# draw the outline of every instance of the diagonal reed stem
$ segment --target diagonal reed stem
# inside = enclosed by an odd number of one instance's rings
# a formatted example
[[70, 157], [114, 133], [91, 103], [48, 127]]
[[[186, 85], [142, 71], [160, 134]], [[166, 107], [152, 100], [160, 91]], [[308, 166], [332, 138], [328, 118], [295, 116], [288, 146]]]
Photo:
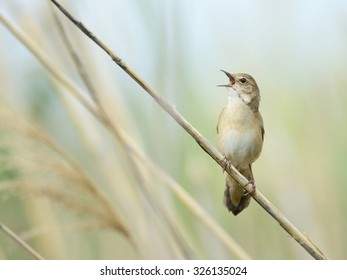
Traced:
[[[249, 193], [252, 187], [248, 184], [248, 180], [238, 172], [236, 168], [231, 165], [225, 166], [223, 155], [185, 119], [175, 108], [171, 103], [164, 98], [153, 88], [149, 85], [139, 76], [124, 62], [90, 31], [80, 22], [78, 21], [55, 0], [51, 0], [67, 18], [71, 21], [86, 35], [108, 54], [115, 63], [120, 67], [137, 83], [168, 113], [191, 135], [204, 151], [210, 155], [217, 163], [242, 186], [246, 186], [245, 188]], [[286, 231], [315, 259], [327, 259], [325, 257], [315, 244], [314, 244], [289, 221], [258, 189], [251, 196], [279, 223], [282, 228]]]
[[28, 252], [35, 258], [39, 260], [44, 260], [44, 258], [37, 252], [27, 243], [15, 233], [13, 231], [3, 224], [0, 223], [0, 230], [1, 230], [10, 237], [22, 247]]
[[[120, 67], [137, 83], [169, 114], [189, 133], [203, 150], [208, 154], [229, 174], [238, 182], [242, 185], [244, 185], [246, 190], [250, 192], [251, 186], [247, 185], [248, 180], [244, 177], [231, 165], [226, 166], [223, 160], [224, 158], [214, 146], [210, 144], [208, 140], [204, 137], [176, 110], [174, 106], [149, 85], [139, 76], [114, 53], [79, 21], [78, 21], [55, 0], [51, 0], [66, 17], [71, 21], [86, 35], [108, 54], [115, 63]], [[251, 196], [279, 223], [282, 228], [286, 231], [315, 259], [327, 259], [324, 255], [313, 242], [297, 229], [258, 189]], [[87, 102], [86, 107], [96, 114], [98, 110], [94, 106]], [[85, 99], [80, 102], [85, 104]]]

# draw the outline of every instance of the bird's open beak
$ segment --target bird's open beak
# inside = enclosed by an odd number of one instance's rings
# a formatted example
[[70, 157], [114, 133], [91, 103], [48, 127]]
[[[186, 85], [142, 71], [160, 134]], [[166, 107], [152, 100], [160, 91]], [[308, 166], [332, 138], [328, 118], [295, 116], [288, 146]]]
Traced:
[[226, 85], [216, 85], [219, 87], [231, 87], [235, 82], [235, 80], [231, 74], [223, 70], [220, 70], [223, 72], [227, 75], [230, 81], [230, 83]]

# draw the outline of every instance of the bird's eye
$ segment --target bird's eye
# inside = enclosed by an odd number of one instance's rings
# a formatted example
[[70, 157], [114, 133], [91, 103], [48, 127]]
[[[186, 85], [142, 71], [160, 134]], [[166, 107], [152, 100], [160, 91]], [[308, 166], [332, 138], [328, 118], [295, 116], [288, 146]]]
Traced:
[[244, 84], [248, 81], [247, 80], [246, 78], [243, 78], [239, 79], [239, 82], [243, 84]]

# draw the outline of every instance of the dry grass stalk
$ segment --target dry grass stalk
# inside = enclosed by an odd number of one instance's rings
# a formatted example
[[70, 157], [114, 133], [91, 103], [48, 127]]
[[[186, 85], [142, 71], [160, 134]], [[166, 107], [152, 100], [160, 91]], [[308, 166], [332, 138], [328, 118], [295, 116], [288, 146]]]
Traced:
[[121, 136], [119, 125], [110, 116], [100, 100], [99, 94], [90, 77], [82, 61], [79, 57], [68, 37], [59, 19], [56, 15], [53, 9], [53, 15], [65, 45], [77, 69], [79, 74], [87, 88], [101, 115], [115, 139], [120, 145], [125, 152], [125, 157], [129, 164], [132, 174], [136, 181], [134, 185], [139, 186], [140, 190], [148, 201], [149, 205], [153, 208], [154, 212], [158, 216], [162, 223], [166, 225], [176, 243], [182, 252], [185, 258], [194, 258], [194, 255], [188, 244], [165, 208], [161, 203], [159, 198], [157, 198], [156, 193], [152, 191], [147, 182], [143, 177], [141, 170], [141, 165], [138, 164], [137, 160], [132, 157], [127, 144]]
[[[69, 13], [55, 0], [51, 0], [82, 32], [92, 40], [109, 55], [114, 62], [120, 67], [137, 83], [169, 114], [192, 136], [203, 150], [207, 153], [238, 182], [243, 186], [245, 186], [246, 191], [250, 192], [251, 188], [250, 184], [248, 184], [248, 180], [244, 177], [231, 165], [226, 166], [223, 160], [223, 156], [219, 153], [217, 149], [211, 145], [207, 139], [205, 138], [187, 121], [183, 117], [170, 102], [165, 99], [150, 86], [116, 55], [102, 42], [80, 22], [78, 21]], [[288, 220], [258, 189], [252, 196], [280, 225], [287, 232], [312, 256], [316, 259], [326, 259], [326, 258], [317, 247]]]
[[96, 224], [116, 230], [123, 234], [132, 242], [131, 237], [127, 228], [117, 211], [102, 191], [75, 161], [53, 140], [42, 130], [22, 120], [18, 117], [19, 113], [5, 112], [2, 111], [2, 117], [7, 120], [6, 125], [2, 125], [3, 133], [7, 139], [2, 139], [1, 145], [10, 151], [7, 160], [9, 168], [16, 171], [17, 178], [6, 182], [2, 182], [2, 184], [30, 194], [41, 195], [47, 197], [63, 206], [70, 211], [95, 220]]
[[44, 258], [28, 244], [20, 237], [5, 225], [0, 223], [0, 230], [1, 230], [10, 237], [16, 242], [23, 248], [28, 252], [35, 258], [39, 260], [44, 260]]

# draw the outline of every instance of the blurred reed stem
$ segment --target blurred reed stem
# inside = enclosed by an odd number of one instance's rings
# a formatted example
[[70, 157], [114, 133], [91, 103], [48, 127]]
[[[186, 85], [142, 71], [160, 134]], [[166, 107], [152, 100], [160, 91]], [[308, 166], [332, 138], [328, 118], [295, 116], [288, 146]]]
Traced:
[[4, 224], [0, 223], [0, 230], [1, 230], [7, 235], [11, 238], [29, 253], [36, 259], [40, 260], [44, 260], [44, 258], [28, 244], [20, 237], [10, 229], [6, 226]]
[[[220, 154], [217, 149], [210, 144], [207, 139], [202, 136], [175, 108], [171, 103], [164, 98], [149, 85], [140, 77], [114, 53], [90, 31], [82, 23], [78, 21], [65, 9], [55, 0], [51, 0], [61, 11], [71, 21], [87, 36], [106, 52], [116, 64], [120, 67], [137, 83], [169, 114], [193, 137], [203, 150], [207, 153], [230, 175], [245, 188], [246, 191], [250, 192], [252, 187], [249, 183], [248, 180], [239, 173], [236, 168], [231, 165], [225, 166], [223, 155]], [[281, 227], [291, 235], [310, 255], [316, 259], [327, 259], [314, 243], [313, 243], [290, 222], [258, 189], [251, 196], [279, 223]]]

